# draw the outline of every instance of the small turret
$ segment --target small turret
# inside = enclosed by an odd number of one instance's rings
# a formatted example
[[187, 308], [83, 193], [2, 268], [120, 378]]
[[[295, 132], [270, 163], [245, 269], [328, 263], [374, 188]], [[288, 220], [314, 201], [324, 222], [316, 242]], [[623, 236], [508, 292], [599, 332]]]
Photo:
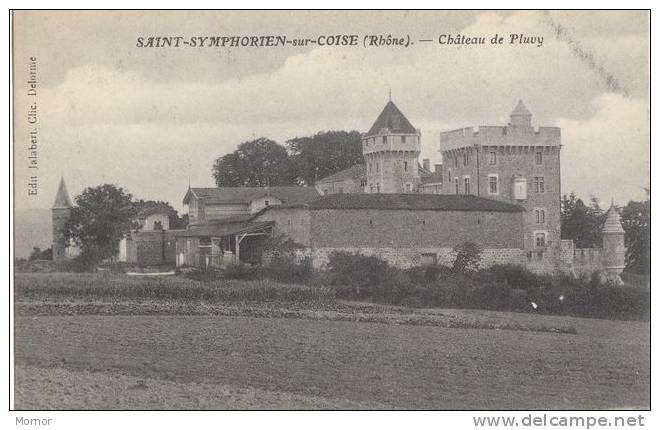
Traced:
[[72, 203], [70, 198], [63, 178], [61, 178], [53, 207], [51, 208], [52, 214], [52, 253], [54, 261], [60, 261], [66, 259], [66, 241], [64, 235], [64, 227], [69, 218], [71, 213]]
[[616, 209], [612, 205], [608, 212], [606, 220], [602, 231], [603, 237], [604, 268], [609, 275], [618, 275], [622, 272], [625, 267], [625, 249], [624, 240], [625, 232], [622, 226], [620, 217]]
[[532, 116], [531, 112], [527, 109], [522, 100], [519, 100], [517, 105], [511, 113], [510, 116], [510, 125], [518, 127], [531, 127], [531, 120]]

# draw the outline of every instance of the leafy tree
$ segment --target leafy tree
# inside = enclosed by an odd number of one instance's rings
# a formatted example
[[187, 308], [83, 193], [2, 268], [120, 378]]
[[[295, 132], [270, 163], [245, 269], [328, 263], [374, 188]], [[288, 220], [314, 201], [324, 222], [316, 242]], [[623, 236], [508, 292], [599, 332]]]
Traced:
[[577, 248], [586, 248], [602, 246], [602, 228], [606, 218], [606, 212], [601, 209], [597, 199], [592, 197], [589, 207], [573, 192], [568, 196], [564, 195], [561, 202], [561, 238], [573, 240]]
[[138, 214], [142, 211], [154, 208], [158, 208], [162, 207], [166, 209], [168, 213], [169, 223], [170, 229], [185, 229], [188, 224], [188, 215], [179, 216], [178, 211], [171, 206], [170, 203], [163, 201], [145, 200], [141, 199], [134, 202], [134, 205]]
[[625, 239], [627, 248], [626, 257], [626, 269], [635, 273], [648, 274], [650, 269], [650, 217], [651, 213], [650, 190], [647, 188], [647, 196], [646, 200], [640, 202], [636, 201], [630, 201], [621, 211], [622, 224], [625, 231]]
[[297, 176], [298, 182], [307, 185], [314, 185], [316, 181], [330, 175], [354, 165], [363, 163], [363, 159], [360, 133], [356, 131], [329, 131], [327, 132], [319, 132], [312, 136], [294, 138], [287, 141], [287, 145]]
[[236, 151], [221, 157], [216, 160], [212, 169], [213, 176], [217, 186], [262, 186], [295, 185], [296, 174], [293, 170], [293, 166], [285, 147], [270, 139], [263, 137], [254, 140], [241, 143]]
[[458, 273], [465, 273], [469, 271], [478, 270], [481, 259], [482, 249], [476, 243], [470, 242], [464, 242], [457, 245], [453, 248], [453, 251], [456, 255], [452, 270]]
[[135, 219], [137, 212], [136, 208], [132, 201], [132, 195], [120, 187], [108, 183], [94, 187], [88, 187], [79, 195], [75, 197], [76, 206], [71, 209], [71, 215], [65, 226], [64, 232], [66, 240], [71, 240], [81, 248], [83, 258], [96, 261], [109, 258], [113, 258], [117, 255], [119, 241], [132, 229], [137, 227]]

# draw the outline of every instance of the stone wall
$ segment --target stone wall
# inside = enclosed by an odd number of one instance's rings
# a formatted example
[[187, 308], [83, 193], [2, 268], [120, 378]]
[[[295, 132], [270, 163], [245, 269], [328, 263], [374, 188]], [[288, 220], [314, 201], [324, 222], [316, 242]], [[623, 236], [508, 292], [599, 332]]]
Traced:
[[350, 209], [310, 210], [310, 245], [315, 248], [451, 248], [463, 242], [475, 242], [485, 249], [498, 249], [523, 248], [522, 212], [443, 211], [433, 210]]
[[[452, 248], [391, 248], [387, 247], [379, 248], [361, 248], [349, 247], [337, 248], [324, 247], [320, 248], [306, 248], [302, 254], [306, 257], [310, 257], [313, 267], [319, 269], [326, 268], [330, 256], [333, 252], [340, 251], [359, 254], [367, 256], [376, 256], [399, 268], [406, 268], [428, 264], [431, 260], [440, 265], [452, 266], [456, 256]], [[524, 265], [524, 250], [516, 248], [510, 249], [483, 249], [481, 256], [480, 268], [486, 268], [496, 264], [509, 264]]]

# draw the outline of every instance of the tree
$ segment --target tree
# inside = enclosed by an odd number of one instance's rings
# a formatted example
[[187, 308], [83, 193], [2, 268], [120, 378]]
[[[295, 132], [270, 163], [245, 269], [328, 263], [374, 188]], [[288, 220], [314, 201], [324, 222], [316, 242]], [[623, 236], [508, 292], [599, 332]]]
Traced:
[[70, 240], [80, 247], [83, 259], [98, 261], [116, 256], [119, 242], [130, 230], [137, 227], [136, 218], [137, 211], [135, 206], [132, 202], [132, 195], [120, 187], [108, 183], [94, 187], [86, 188], [81, 194], [75, 197], [76, 206], [72, 207], [70, 217], [65, 225], [64, 233], [66, 240]]
[[313, 185], [318, 180], [354, 165], [364, 163], [363, 159], [360, 133], [356, 131], [330, 131], [326, 132], [319, 132], [312, 136], [294, 138], [287, 141], [287, 147], [297, 174], [297, 179], [300, 184]]
[[640, 202], [636, 201], [630, 201], [621, 211], [622, 224], [625, 231], [626, 253], [626, 269], [639, 274], [648, 274], [650, 269], [650, 215], [651, 211], [650, 190], [647, 188], [647, 196], [646, 200]]
[[296, 175], [285, 147], [272, 140], [263, 137], [254, 140], [241, 143], [236, 151], [221, 157], [216, 160], [212, 169], [212, 173], [217, 186], [252, 186], [256, 187], [286, 185], [295, 185]]
[[464, 242], [457, 245], [453, 248], [453, 252], [456, 254], [452, 270], [458, 273], [464, 273], [469, 271], [478, 270], [481, 259], [482, 249], [476, 243], [470, 242]]
[[585, 205], [582, 199], [578, 198], [574, 192], [571, 192], [569, 196], [564, 195], [561, 204], [561, 238], [573, 240], [577, 248], [586, 248], [602, 246], [602, 230], [606, 217], [606, 213], [601, 209], [597, 199], [592, 198], [589, 206]]

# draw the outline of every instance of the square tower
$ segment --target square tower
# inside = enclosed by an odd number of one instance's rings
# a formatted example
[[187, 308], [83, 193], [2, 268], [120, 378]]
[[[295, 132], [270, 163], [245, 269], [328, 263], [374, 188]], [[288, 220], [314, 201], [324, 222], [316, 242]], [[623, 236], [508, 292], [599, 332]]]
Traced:
[[418, 162], [421, 149], [421, 133], [419, 129], [415, 129], [394, 103], [390, 100], [367, 133], [362, 136], [362, 147], [366, 168], [366, 183], [364, 191], [368, 193], [412, 193], [417, 191], [420, 181]]
[[540, 127], [535, 130], [531, 123], [532, 115], [520, 100], [510, 116], [511, 122], [505, 126], [479, 126], [477, 132], [471, 127], [440, 133], [440, 146], [444, 168], [444, 179], [448, 186], [443, 188], [443, 193], [454, 194], [469, 194], [517, 204], [525, 208], [524, 218], [524, 244], [530, 268], [537, 264], [540, 271], [553, 271], [558, 264], [561, 241], [560, 218], [560, 161], [561, 135], [559, 127]]

